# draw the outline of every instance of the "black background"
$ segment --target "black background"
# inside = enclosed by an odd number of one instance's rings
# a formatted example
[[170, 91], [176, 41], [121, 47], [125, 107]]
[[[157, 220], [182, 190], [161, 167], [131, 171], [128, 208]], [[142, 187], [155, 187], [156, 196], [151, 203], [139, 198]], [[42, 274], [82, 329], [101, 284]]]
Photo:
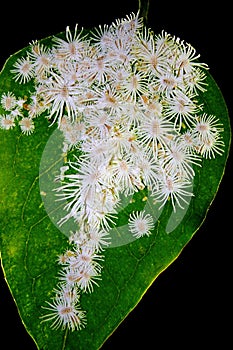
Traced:
[[[233, 231], [231, 224], [232, 200], [232, 155], [230, 154], [225, 174], [215, 199], [209, 211], [205, 222], [172, 265], [158, 277], [137, 306], [105, 343], [100, 350], [129, 349], [167, 349], [171, 348], [186, 349], [194, 348], [198, 349], [214, 347], [223, 350], [232, 348], [232, 313], [231, 262], [232, 250], [231, 239]], [[232, 24], [230, 2], [226, 1], [214, 2], [197, 1], [193, 2], [181, 1], [167, 2], [150, 0], [149, 25], [158, 33], [164, 30], [181, 38], [192, 44], [201, 55], [201, 61], [209, 65], [211, 74], [222, 91], [231, 119], [232, 117], [232, 89], [233, 81], [232, 70], [233, 66], [232, 51]], [[73, 29], [76, 23], [81, 27], [91, 27], [106, 23], [109, 24], [117, 18], [123, 17], [132, 11], [137, 12], [138, 1], [80, 1], [59, 3], [54, 1], [29, 3], [21, 2], [17, 5], [7, 2], [1, 12], [0, 37], [0, 70], [8, 57], [29, 44], [33, 40], [38, 40], [65, 30], [67, 24]], [[35, 350], [36, 346], [25, 330], [18, 315], [16, 307], [1, 273], [0, 300], [0, 340], [2, 345], [12, 350], [16, 346], [18, 350]]]

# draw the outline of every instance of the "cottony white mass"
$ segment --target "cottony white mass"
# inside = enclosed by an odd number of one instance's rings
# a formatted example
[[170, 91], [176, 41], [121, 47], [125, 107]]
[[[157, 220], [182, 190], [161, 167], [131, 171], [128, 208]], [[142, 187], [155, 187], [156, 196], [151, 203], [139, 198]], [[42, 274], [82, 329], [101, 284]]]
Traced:
[[[5, 91], [0, 98], [1, 105], [0, 128], [8, 131], [18, 127], [24, 137], [32, 137], [37, 124], [37, 117], [47, 118], [49, 125], [56, 125], [64, 136], [63, 150], [67, 160], [61, 168], [60, 176], [55, 178], [60, 184], [55, 190], [57, 199], [63, 206], [67, 214], [57, 222], [62, 225], [72, 218], [78, 229], [70, 233], [69, 248], [58, 256], [58, 263], [61, 269], [58, 275], [58, 284], [54, 291], [54, 298], [43, 307], [47, 312], [41, 320], [51, 322], [52, 329], [67, 328], [72, 331], [79, 331], [87, 325], [86, 312], [81, 309], [82, 294], [91, 293], [101, 284], [101, 273], [104, 266], [104, 252], [111, 244], [109, 232], [116, 222], [123, 197], [130, 197], [145, 189], [154, 203], [158, 203], [161, 211], [169, 200], [174, 211], [178, 207], [183, 208], [193, 195], [192, 189], [196, 171], [201, 166], [203, 158], [212, 159], [224, 153], [223, 127], [220, 119], [214, 115], [208, 116], [198, 98], [208, 87], [205, 79], [208, 65], [200, 62], [200, 56], [190, 44], [164, 31], [158, 35], [144, 25], [138, 14], [131, 14], [108, 25], [100, 26], [87, 33], [77, 25], [73, 31], [68, 27], [63, 35], [54, 36], [49, 48], [41, 41], [35, 41], [30, 44], [27, 51], [14, 62], [10, 72], [16, 84], [30, 86], [28, 97], [15, 95], [12, 91]], [[154, 233], [155, 219], [144, 210], [128, 213], [128, 230], [135, 239], [145, 239]]]

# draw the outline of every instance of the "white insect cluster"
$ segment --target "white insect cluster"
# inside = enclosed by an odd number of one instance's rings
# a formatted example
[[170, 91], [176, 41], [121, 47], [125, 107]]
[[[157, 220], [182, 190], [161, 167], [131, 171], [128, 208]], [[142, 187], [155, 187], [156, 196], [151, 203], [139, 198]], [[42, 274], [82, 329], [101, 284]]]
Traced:
[[[81, 293], [92, 293], [100, 278], [104, 257], [104, 251], [110, 244], [109, 231], [118, 212], [122, 196], [131, 196], [136, 192], [147, 188], [152, 199], [162, 208], [169, 199], [175, 211], [177, 206], [182, 207], [193, 194], [191, 189], [196, 167], [200, 166], [203, 158], [212, 158], [223, 153], [222, 125], [214, 115], [207, 115], [197, 97], [207, 89], [206, 76], [207, 65], [199, 62], [199, 56], [191, 45], [165, 32], [157, 35], [151, 30], [145, 27], [140, 16], [132, 14], [109, 25], [100, 26], [87, 34], [76, 27], [73, 32], [67, 27], [65, 35], [53, 37], [52, 47], [47, 47], [42, 43], [37, 41], [30, 44], [27, 54], [17, 59], [11, 71], [16, 82], [20, 84], [34, 83], [34, 90], [27, 100], [10, 92], [3, 93], [1, 97], [1, 106], [5, 113], [0, 116], [0, 128], [8, 130], [16, 126], [26, 135], [33, 134], [36, 118], [43, 115], [63, 132], [64, 138], [63, 150], [68, 153], [77, 149], [79, 153], [61, 169], [60, 179], [61, 185], [56, 189], [58, 199], [64, 202], [67, 215], [60, 220], [60, 226], [72, 217], [77, 224], [77, 230], [70, 235], [70, 249], [58, 257], [61, 268], [58, 285], [54, 291], [54, 298], [45, 307], [48, 312], [42, 319], [52, 321], [52, 327], [56, 329], [60, 327], [72, 330], [78, 330], [86, 326], [86, 312], [82, 310], [80, 303]], [[153, 217], [143, 210], [132, 212], [129, 217], [128, 229], [136, 239], [150, 235], [154, 227]]]

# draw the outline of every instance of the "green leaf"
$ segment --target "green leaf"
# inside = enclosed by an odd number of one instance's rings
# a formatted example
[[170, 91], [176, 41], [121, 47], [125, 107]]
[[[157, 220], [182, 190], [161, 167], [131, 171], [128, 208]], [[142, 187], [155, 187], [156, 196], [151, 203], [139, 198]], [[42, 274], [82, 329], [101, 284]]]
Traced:
[[[87, 350], [95, 350], [100, 348], [105, 341], [138, 303], [144, 294], [160, 273], [166, 269], [179, 255], [203, 222], [219, 187], [224, 171], [229, 152], [231, 133], [227, 108], [220, 90], [211, 75], [207, 73], [208, 90], [201, 97], [205, 113], [217, 115], [224, 126], [223, 138], [225, 145], [225, 151], [223, 155], [210, 160], [204, 159], [202, 167], [195, 169], [196, 174], [193, 186], [194, 196], [185, 210], [173, 213], [171, 203], [167, 203], [162, 212], [147, 198], [145, 190], [138, 193], [131, 203], [126, 202], [119, 214], [117, 226], [112, 232], [112, 237], [118, 236], [113, 248], [107, 249], [104, 253], [105, 257], [101, 280], [93, 293], [82, 295], [82, 306], [87, 312], [87, 327], [79, 331], [71, 332], [51, 329], [49, 323], [41, 322], [40, 318], [43, 314], [42, 306], [49, 300], [53, 289], [56, 285], [58, 271], [57, 256], [67, 248], [67, 237], [56, 224], [61, 209], [59, 205], [50, 208], [51, 199], [46, 199], [51, 181], [63, 162], [61, 149], [57, 145], [61, 143], [55, 126], [51, 126], [43, 116], [37, 118], [35, 132], [30, 136], [22, 135], [18, 127], [8, 131], [0, 130], [0, 211], [1, 253], [2, 267], [11, 293], [14, 299], [24, 326], [37, 345], [38, 349], [49, 350]], [[151, 235], [132, 242], [123, 236], [126, 241], [120, 241], [128, 215], [134, 208], [144, 208], [158, 218], [155, 229]], [[13, 81], [11, 73], [12, 65], [27, 49], [27, 47], [9, 58], [0, 75], [0, 97], [3, 92], [12, 91], [17, 96], [27, 95], [32, 88], [31, 84], [20, 85]], [[43, 43], [51, 42], [48, 37]]]

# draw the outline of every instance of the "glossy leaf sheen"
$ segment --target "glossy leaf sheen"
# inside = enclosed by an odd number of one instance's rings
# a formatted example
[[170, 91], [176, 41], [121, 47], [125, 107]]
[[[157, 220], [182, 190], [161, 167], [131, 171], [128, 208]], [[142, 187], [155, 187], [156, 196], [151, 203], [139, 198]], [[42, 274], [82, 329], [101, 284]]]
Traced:
[[[35, 132], [30, 136], [23, 136], [17, 128], [9, 131], [0, 130], [0, 213], [1, 251], [2, 265], [6, 279], [23, 323], [37, 345], [38, 349], [49, 350], [97, 350], [138, 303], [144, 294], [159, 274], [169, 266], [179, 255], [203, 222], [217, 191], [223, 175], [229, 151], [231, 133], [227, 109], [222, 95], [211, 75], [207, 72], [208, 91], [203, 94], [204, 112], [216, 115], [224, 125], [224, 132], [225, 152], [223, 156], [217, 156], [216, 159], [204, 160], [202, 168], [195, 169], [196, 173], [194, 184], [194, 196], [183, 219], [176, 229], [168, 234], [166, 228], [172, 213], [171, 203], [167, 204], [159, 218], [152, 235], [122, 246], [106, 250], [102, 278], [92, 294], [82, 295], [82, 308], [87, 311], [87, 327], [79, 332], [68, 332], [60, 330], [55, 331], [50, 328], [49, 323], [40, 323], [39, 317], [43, 314], [42, 306], [50, 297], [52, 289], [56, 286], [58, 269], [57, 255], [63, 253], [67, 246], [67, 237], [60, 232], [50, 219], [45, 209], [41, 198], [39, 184], [39, 169], [41, 157], [46, 144], [55, 127], [48, 127], [48, 122], [42, 117], [37, 118]], [[13, 81], [9, 71], [13, 63], [27, 47], [8, 59], [0, 75], [0, 95], [9, 90], [20, 96], [28, 94], [30, 84], [19, 85]], [[138, 195], [135, 206], [142, 206], [143, 195]], [[49, 42], [49, 38], [43, 42]]]

